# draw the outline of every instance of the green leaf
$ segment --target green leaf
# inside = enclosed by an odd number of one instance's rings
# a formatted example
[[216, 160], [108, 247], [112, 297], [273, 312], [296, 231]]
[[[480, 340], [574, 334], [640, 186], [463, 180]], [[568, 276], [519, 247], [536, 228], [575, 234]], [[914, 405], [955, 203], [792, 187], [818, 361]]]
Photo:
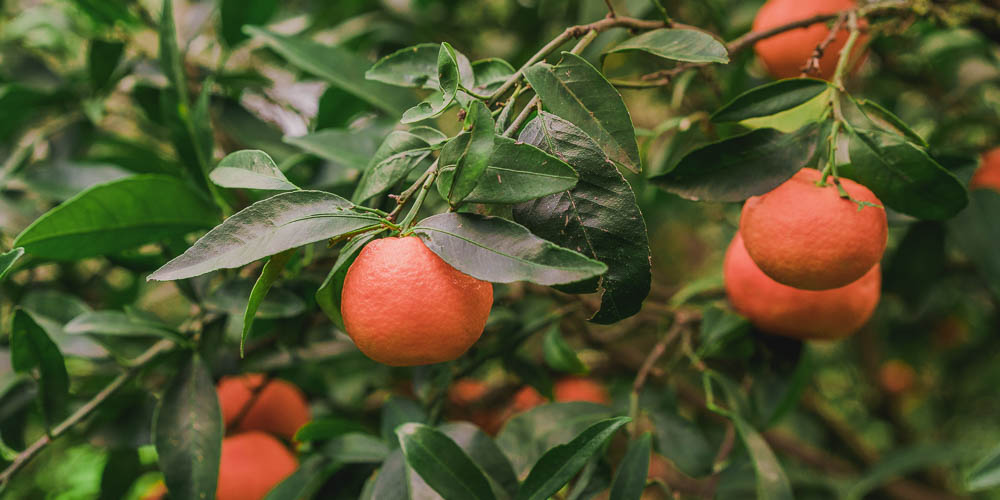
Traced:
[[335, 262], [324, 281], [316, 293], [315, 297], [318, 305], [337, 327], [343, 329], [343, 319], [340, 311], [342, 288], [347, 271], [363, 247], [376, 237], [375, 233], [368, 233], [355, 237], [342, 248]]
[[398, 396], [391, 396], [382, 407], [380, 430], [383, 439], [390, 442], [393, 447], [398, 446], [398, 439], [395, 431], [401, 425], [407, 423], [426, 423], [428, 420], [428, 416], [422, 407], [414, 400]]
[[451, 422], [440, 425], [439, 430], [453, 440], [483, 471], [494, 486], [494, 492], [498, 493], [498, 497], [507, 496], [511, 498], [515, 496], [520, 484], [511, 463], [491, 437], [486, 434], [476, 426], [467, 422]]
[[558, 246], [533, 235], [524, 227], [502, 218], [481, 216], [467, 213], [443, 213], [424, 219], [414, 229], [414, 233], [422, 238], [430, 249], [455, 268], [478, 279], [499, 283], [526, 281], [544, 285], [571, 283], [596, 276], [608, 271], [606, 266], [579, 253]]
[[100, 496], [96, 500], [118, 500], [126, 498], [136, 478], [142, 474], [143, 469], [138, 450], [130, 448], [114, 448], [109, 450], [107, 460], [102, 471]]
[[90, 80], [91, 88], [98, 91], [104, 90], [113, 80], [112, 79], [124, 53], [125, 44], [118, 41], [109, 41], [95, 38], [90, 41], [88, 52], [88, 75]]
[[552, 447], [568, 442], [589, 426], [612, 415], [612, 411], [608, 406], [587, 402], [568, 402], [546, 404], [533, 408], [528, 411], [514, 416], [506, 423], [497, 439], [497, 444], [509, 458], [518, 476], [523, 477], [534, 463]]
[[461, 79], [456, 53], [448, 43], [442, 42], [438, 52], [437, 63], [438, 88], [441, 93], [435, 93], [420, 103], [404, 112], [400, 121], [404, 123], [411, 123], [435, 117], [441, 114], [454, 102]]
[[421, 476], [425, 482], [447, 500], [459, 500], [478, 499], [487, 500], [495, 498], [489, 482], [481, 470], [457, 444], [441, 432], [421, 424], [409, 423], [401, 426], [396, 430], [407, 464]]
[[25, 254], [24, 248], [18, 247], [0, 255], [0, 281], [2, 281], [13, 268], [15, 263]]
[[649, 467], [649, 463], [652, 450], [652, 435], [648, 431], [630, 443], [625, 455], [615, 473], [610, 492], [609, 500], [639, 500], [645, 488]]
[[991, 289], [996, 297], [1000, 297], [1000, 226], [997, 222], [1000, 218], [1000, 193], [990, 189], [975, 189], [970, 194], [970, 202], [967, 208], [949, 222], [948, 231], [960, 250], [975, 264], [981, 277]]
[[631, 188], [620, 172], [612, 166], [598, 145], [580, 129], [567, 121], [544, 112], [526, 126], [519, 137], [520, 141], [534, 145], [564, 161], [576, 170], [581, 180], [571, 189], [516, 206], [513, 210], [514, 219], [538, 236], [567, 248], [574, 249], [607, 265], [608, 271], [598, 280], [575, 285], [571, 292], [580, 293], [602, 291], [601, 305], [590, 321], [602, 324], [610, 324], [637, 313], [649, 292], [651, 279], [649, 246], [645, 223]]
[[14, 310], [10, 335], [10, 354], [12, 367], [16, 373], [30, 373], [37, 368], [38, 372], [38, 393], [41, 410], [49, 429], [65, 415], [69, 394], [69, 379], [63, 356], [56, 345], [28, 312], [19, 308]]
[[185, 113], [189, 110], [189, 98], [187, 92], [187, 82], [183, 67], [183, 58], [177, 42], [177, 29], [175, 24], [172, 0], [164, 0], [162, 4], [161, 17], [158, 31], [159, 37], [159, 55], [161, 68], [169, 83], [171, 91], [175, 93], [176, 102], [180, 105]]
[[375, 151], [381, 136], [348, 129], [327, 129], [297, 137], [284, 137], [283, 141], [308, 153], [324, 159], [339, 163], [351, 168], [364, 169]]
[[218, 269], [239, 267], [259, 259], [310, 243], [336, 237], [350, 232], [378, 226], [380, 219], [372, 214], [353, 211], [353, 204], [338, 196], [321, 191], [291, 191], [257, 202], [227, 219], [200, 239], [185, 252], [150, 275], [147, 280], [175, 280], [193, 277]]
[[68, 322], [64, 327], [64, 331], [69, 334], [85, 334], [127, 337], [137, 336], [142, 337], [149, 336], [167, 339], [180, 344], [187, 344], [189, 340], [163, 323], [144, 316], [143, 317], [119, 311], [101, 311], [85, 312]]
[[788, 478], [780, 463], [767, 443], [758, 431], [752, 427], [741, 417], [733, 415], [732, 421], [738, 434], [747, 450], [756, 472], [757, 498], [761, 500], [790, 500], [794, 498]]
[[210, 178], [217, 185], [229, 188], [242, 188], [284, 191], [300, 189], [288, 180], [267, 153], [257, 150], [243, 150], [229, 154], [219, 162], [218, 166], [211, 171]]
[[923, 148], [930, 148], [929, 144], [897, 116], [877, 103], [870, 100], [862, 99], [855, 102], [862, 113], [873, 123], [884, 130], [895, 133], [904, 137], [908, 140]]
[[365, 80], [363, 70], [369, 63], [346, 48], [319, 44], [305, 38], [284, 36], [258, 27], [246, 26], [243, 31], [267, 45], [283, 57], [292, 65], [302, 70], [322, 78], [391, 115], [398, 116], [412, 104], [409, 96], [381, 83]]
[[394, 450], [383, 463], [370, 489], [366, 488], [365, 492], [368, 496], [362, 495], [361, 500], [410, 500], [414, 498], [433, 500], [434, 496], [433, 491], [426, 487], [428, 496], [411, 496], [409, 480], [407, 476], [407, 466], [401, 450]]
[[564, 52], [562, 62], [555, 66], [543, 62], [527, 68], [524, 75], [546, 107], [555, 114], [580, 128], [595, 141], [610, 160], [636, 173], [640, 171], [640, 157], [631, 118], [620, 94], [604, 77], [601, 73], [585, 60], [576, 55]]
[[750, 336], [751, 325], [745, 318], [726, 309], [713, 305], [709, 305], [703, 309], [703, 317], [700, 335], [700, 344], [697, 350], [698, 355], [705, 358], [723, 358], [735, 351], [739, 354], [749, 355], [754, 350]]
[[243, 27], [249, 25], [262, 25], [268, 22], [277, 10], [278, 0], [221, 0], [220, 9], [220, 21], [221, 27], [220, 32], [222, 40], [230, 47], [234, 47], [249, 37], [243, 31]]
[[23, 247], [28, 254], [50, 259], [72, 260], [109, 254], [134, 248], [143, 244], [184, 235], [198, 229], [211, 227], [218, 222], [217, 208], [187, 184], [175, 178], [161, 175], [140, 175], [93, 186], [68, 200], [37, 219], [16, 238], [14, 247]]
[[824, 131], [831, 130], [832, 121], [826, 120], [830, 110], [830, 101], [835, 91], [833, 87], [829, 88], [806, 102], [795, 107], [766, 116], [755, 117], [742, 120], [739, 124], [750, 129], [757, 129], [768, 128], [777, 130], [784, 133], [793, 133], [811, 124], [821, 123]]
[[718, 122], [734, 122], [768, 116], [795, 108], [809, 101], [829, 89], [829, 82], [808, 78], [794, 78], [769, 83], [755, 88], [741, 94], [718, 110], [712, 115], [712, 120]]
[[244, 357], [244, 348], [246, 340], [251, 330], [258, 308], [273, 284], [277, 280], [288, 261], [294, 253], [295, 249], [290, 249], [271, 256], [263, 268], [251, 291], [243, 318], [243, 325], [240, 343], [240, 356]]
[[303, 460], [293, 474], [286, 478], [272, 489], [268, 493], [264, 500], [297, 500], [309, 498], [313, 498], [326, 481], [341, 465], [322, 455], [311, 455]]
[[404, 179], [409, 172], [429, 158], [431, 151], [430, 144], [422, 137], [407, 131], [393, 131], [386, 138], [370, 158], [352, 197], [353, 202], [359, 203], [386, 192], [399, 182]]
[[157, 407], [153, 427], [153, 432], [159, 467], [171, 498], [210, 499], [215, 497], [224, 428], [222, 416], [213, 381], [206, 366], [197, 354], [192, 354], [182, 365], [166, 390]]
[[654, 425], [657, 449], [675, 464], [680, 471], [692, 477], [698, 477], [708, 474], [712, 471], [715, 451], [702, 431], [697, 425], [678, 414], [675, 408], [671, 408], [649, 413]]
[[304, 442], [326, 440], [345, 434], [366, 431], [365, 427], [356, 421], [334, 416], [328, 416], [312, 420], [298, 429], [294, 436], [294, 440], [300, 442]]
[[616, 431], [631, 420], [627, 417], [617, 417], [598, 422], [589, 427], [567, 444], [556, 446], [545, 453], [532, 468], [520, 489], [516, 498], [520, 500], [546, 500], [569, 482], [604, 445]]
[[968, 203], [968, 194], [964, 186], [953, 174], [942, 167], [924, 150], [896, 134], [855, 128], [850, 138], [850, 150], [851, 164], [839, 167], [839, 173], [868, 187], [886, 206], [903, 213], [922, 219], [940, 220], [952, 217], [960, 212]]
[[642, 51], [662, 58], [679, 61], [702, 63], [728, 63], [729, 59], [726, 47], [714, 37], [702, 31], [687, 29], [672, 29], [664, 28], [650, 31], [628, 39], [605, 52], [605, 54], [633, 51]]
[[687, 199], [698, 201], [737, 202], [770, 191], [791, 177], [810, 162], [817, 148], [819, 127], [814, 125], [805, 127], [794, 133], [786, 134], [773, 129], [760, 129], [707, 145], [690, 153], [671, 171], [654, 177], [650, 181], [667, 191]]
[[554, 370], [559, 371], [576, 374], [583, 374], [589, 371], [587, 367], [578, 357], [575, 351], [566, 343], [561, 334], [558, 325], [554, 325], [543, 337], [543, 352], [546, 363]]
[[502, 86], [516, 71], [512, 65], [503, 59], [495, 58], [489, 58], [473, 62], [471, 66], [474, 73], [475, 91], [480, 94], [492, 94]]
[[[384, 461], [390, 451], [388, 445], [379, 438], [368, 434], [356, 432], [350, 432], [331, 438], [323, 447], [323, 454], [335, 462], [344, 464], [357, 463], [378, 463]], [[420, 424], [407, 424], [411, 426]]]
[[814, 363], [808, 345], [800, 342], [781, 339], [776, 343], [779, 349], [765, 349], [773, 343], [764, 343], [752, 362], [751, 371], [747, 374], [754, 380], [749, 395], [753, 406], [755, 421], [762, 431], [772, 427], [793, 410], [799, 402], [804, 391], [814, 377]]
[[[519, 142], [499, 135], [494, 137], [493, 150], [485, 171], [472, 191], [463, 201], [473, 203], [499, 203], [503, 204], [520, 203], [573, 188], [578, 180], [578, 175], [568, 164], [530, 144]], [[445, 167], [440, 172], [437, 185], [442, 197], [446, 198], [456, 170], [452, 167]]]
[[965, 484], [967, 489], [971, 491], [979, 491], [994, 488], [1000, 485], [1000, 446], [996, 446], [991, 452], [976, 463], [965, 475]]
[[431, 43], [425, 43], [401, 49], [378, 60], [365, 74], [365, 78], [391, 85], [403, 87], [420, 87], [430, 89], [439, 89], [438, 68], [438, 59], [442, 45]]
[[[204, 299], [204, 306], [208, 309], [225, 313], [232, 316], [231, 320], [238, 320], [234, 327], [237, 333], [242, 330], [242, 323], [246, 310], [248, 299], [253, 291], [254, 281], [242, 278], [234, 278], [226, 281], [209, 293]], [[263, 298], [256, 311], [255, 318], [264, 319], [285, 318], [294, 317], [306, 311], [307, 304], [300, 296], [284, 288], [272, 288], [267, 296]]]
[[848, 500], [860, 500], [866, 497], [878, 487], [896, 479], [933, 466], [947, 466], [963, 460], [968, 454], [965, 449], [954, 443], [941, 444], [929, 443], [921, 443], [895, 449], [886, 454], [861, 477], [852, 482], [851, 486], [842, 497]]
[[442, 149], [439, 161], [442, 166], [455, 166], [453, 177], [447, 197], [449, 204], [453, 207], [457, 206], [475, 189], [489, 162], [494, 146], [494, 122], [488, 108], [481, 101], [474, 101], [470, 107], [467, 123], [471, 126], [470, 130], [459, 135], [447, 143]]

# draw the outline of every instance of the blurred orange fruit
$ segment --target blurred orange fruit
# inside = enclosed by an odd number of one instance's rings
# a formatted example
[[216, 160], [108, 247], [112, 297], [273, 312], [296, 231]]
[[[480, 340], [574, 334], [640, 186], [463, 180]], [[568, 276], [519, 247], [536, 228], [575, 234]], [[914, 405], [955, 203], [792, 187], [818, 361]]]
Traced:
[[263, 499], [271, 489], [293, 473], [298, 465], [297, 459], [285, 446], [273, 437], [262, 432], [252, 431], [225, 438], [222, 444], [222, 451], [216, 500], [256, 500]]
[[[600, 384], [592, 379], [580, 377], [566, 377], [556, 382], [553, 387], [555, 401], [564, 402], [581, 401], [609, 405], [611, 401], [606, 389]], [[512, 405], [514, 410], [518, 412], [526, 410], [544, 403], [547, 399], [531, 386], [525, 386], [516, 393]]]
[[[765, 39], [756, 43], [755, 50], [770, 73], [777, 79], [798, 77], [816, 48], [828, 36], [830, 29], [826, 23], [816, 23], [804, 28], [794, 29]], [[769, 0], [758, 12], [754, 20], [752, 28], [755, 32], [763, 31], [822, 14], [830, 14], [856, 7], [856, 2], [852, 0]], [[834, 75], [839, 56], [848, 39], [848, 32], [845, 26], [825, 49], [819, 63], [818, 74], [809, 75], [828, 80]], [[862, 59], [859, 55], [867, 37], [863, 34], [855, 44], [852, 58], [858, 61]]]
[[1000, 192], [1000, 148], [995, 148], [986, 152], [982, 155], [980, 165], [971, 178], [969, 185], [970, 189], [992, 189]]
[[[246, 374], [246, 375], [223, 377], [216, 386], [225, 425], [233, 431], [242, 432], [255, 430], [267, 432], [291, 440], [298, 429], [310, 420], [310, 411], [305, 396], [296, 386], [286, 381], [276, 379], [268, 381], [264, 387], [260, 388], [265, 378], [260, 374]], [[240, 421], [233, 427], [238, 417]], [[254, 390], [258, 391], [254, 399]], [[244, 408], [250, 403], [250, 408]]]
[[897, 394], [903, 393], [913, 388], [916, 378], [916, 374], [912, 366], [904, 361], [896, 359], [886, 361], [882, 364], [879, 370], [879, 381], [885, 391], [890, 393]]

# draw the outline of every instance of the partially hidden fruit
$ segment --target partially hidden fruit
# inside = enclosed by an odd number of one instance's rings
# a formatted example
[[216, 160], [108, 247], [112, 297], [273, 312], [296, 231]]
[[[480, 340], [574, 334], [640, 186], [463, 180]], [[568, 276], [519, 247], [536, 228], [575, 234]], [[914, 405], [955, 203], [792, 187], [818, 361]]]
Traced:
[[726, 253], [723, 272], [726, 292], [732, 306], [761, 330], [769, 333], [802, 339], [827, 340], [839, 339], [850, 335], [859, 329], [869, 320], [877, 305], [880, 297], [881, 278], [880, 265], [875, 265], [859, 280], [841, 288], [819, 291], [802, 290], [778, 283], [763, 273], [755, 264], [745, 249], [741, 235], [737, 233]]
[[815, 185], [823, 175], [815, 169], [805, 168], [796, 173], [793, 177], [768, 193], [748, 199], [743, 208], [739, 228], [749, 254], [762, 271], [780, 283], [807, 290], [823, 290], [837, 288], [856, 281], [879, 262], [886, 247], [888, 232], [886, 213], [879, 200], [868, 188], [848, 179], [840, 178], [842, 186], [852, 199], [842, 198], [830, 178], [824, 187]]
[[[556, 382], [553, 387], [553, 394], [556, 402], [565, 402], [580, 401], [608, 405], [611, 401], [606, 389], [600, 384], [592, 379], [580, 377], [566, 377]], [[530, 386], [525, 386], [515, 394], [512, 404], [515, 411], [523, 411], [544, 403], [547, 399]]]
[[264, 378], [262, 374], [247, 374], [247, 375], [224, 377], [217, 384], [217, 392], [226, 428], [234, 432], [263, 431], [291, 440], [298, 429], [310, 420], [310, 411], [305, 396], [294, 384], [278, 379], [269, 380], [265, 386], [261, 388]]
[[980, 165], [971, 178], [969, 185], [970, 189], [992, 189], [1000, 192], [1000, 148], [995, 148], [986, 152], [982, 155]]
[[471, 277], [454, 268], [428, 249], [418, 237], [376, 239], [364, 248], [348, 270], [343, 287], [341, 309], [346, 331], [361, 351], [374, 360], [391, 366], [414, 366], [450, 361], [464, 354], [480, 337], [492, 306], [493, 294], [491, 284]]
[[450, 405], [449, 416], [451, 420], [458, 420], [471, 422], [488, 434], [495, 435], [501, 428], [505, 419], [501, 410], [483, 406], [483, 399], [489, 393], [489, 388], [486, 383], [475, 379], [466, 378], [458, 380], [449, 388], [448, 397]]
[[[759, 41], [755, 46], [756, 52], [772, 75], [779, 79], [798, 77], [818, 45], [828, 36], [830, 29], [827, 23], [816, 23], [804, 28], [794, 29]], [[756, 33], [822, 14], [829, 14], [857, 7], [855, 0], [769, 0], [757, 13], [752, 27]], [[820, 61], [818, 74], [812, 75], [827, 80], [833, 77], [840, 53], [848, 40], [848, 30], [842, 29], [824, 51]], [[865, 42], [864, 34], [856, 43], [852, 58], [858, 62], [861, 49]]]
[[253, 431], [228, 437], [223, 440], [216, 500], [254, 500], [263, 499], [271, 489], [293, 473], [298, 465], [297, 459], [285, 446], [272, 436], [261, 432]]
[[899, 394], [904, 393], [913, 388], [916, 380], [916, 373], [912, 366], [904, 361], [896, 359], [892, 359], [883, 363], [879, 370], [879, 382], [885, 391], [894, 394]]

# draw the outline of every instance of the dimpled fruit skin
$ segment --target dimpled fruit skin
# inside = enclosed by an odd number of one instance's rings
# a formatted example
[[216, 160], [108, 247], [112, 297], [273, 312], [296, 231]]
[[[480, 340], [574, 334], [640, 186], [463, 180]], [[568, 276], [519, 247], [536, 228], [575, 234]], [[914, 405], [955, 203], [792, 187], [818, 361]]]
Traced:
[[879, 206], [864, 206], [860, 211], [857, 203], [839, 196], [837, 188], [828, 180], [826, 187], [815, 186], [821, 175], [816, 169], [802, 169], [794, 176], [771, 192], [748, 199], [744, 206], [740, 222], [740, 230], [749, 253], [758, 267], [774, 280], [787, 285], [808, 290], [824, 290], [844, 286], [860, 278], [880, 260], [886, 246], [888, 233], [886, 214], [877, 197], [867, 188], [848, 179], [841, 178], [842, 185], [852, 198]]
[[743, 244], [742, 237], [738, 233], [727, 250], [724, 263], [724, 278], [727, 295], [733, 308], [742, 314], [761, 330], [769, 333], [802, 339], [833, 340], [845, 337], [855, 332], [865, 324], [874, 312], [880, 297], [881, 277], [880, 266], [876, 265], [859, 280], [841, 288], [819, 291], [803, 290], [783, 285], [766, 276], [752, 261]]
[[297, 460], [288, 449], [275, 438], [265, 433], [253, 431], [228, 437], [223, 440], [216, 500], [256, 500], [263, 499], [271, 489], [294, 472], [298, 465]]
[[[771, 74], [778, 79], [798, 77], [817, 46], [830, 34], [827, 23], [818, 23], [805, 28], [796, 29], [762, 40], [755, 45], [755, 50]], [[758, 12], [753, 23], [753, 31], [762, 31], [821, 14], [828, 14], [856, 7], [856, 2], [852, 0], [769, 0]], [[830, 45], [826, 49], [820, 61], [819, 75], [810, 75], [829, 80], [833, 76], [841, 50], [847, 42], [848, 34], [847, 30], [841, 30]], [[854, 47], [864, 46], [865, 39], [859, 38]]]
[[[238, 424], [233, 430], [237, 432], [256, 430], [267, 432], [291, 440], [298, 429], [310, 420], [310, 411], [305, 396], [295, 385], [285, 381], [276, 379], [270, 381], [257, 395], [252, 405], [243, 415]], [[261, 374], [247, 374], [240, 376], [223, 377], [216, 386], [225, 425], [230, 428], [253, 396], [253, 392], [265, 380]]]
[[992, 189], [1000, 192], [1000, 148], [995, 148], [988, 151], [982, 155], [980, 167], [974, 173], [970, 181], [970, 189]]
[[450, 361], [460, 356], [478, 340], [485, 326], [493, 301], [492, 284], [468, 276], [455, 269], [427, 248], [420, 238], [411, 236], [402, 238], [387, 238], [374, 241], [365, 247], [348, 270], [343, 287], [341, 309], [346, 330], [361, 351], [374, 360], [393, 366], [412, 366]]

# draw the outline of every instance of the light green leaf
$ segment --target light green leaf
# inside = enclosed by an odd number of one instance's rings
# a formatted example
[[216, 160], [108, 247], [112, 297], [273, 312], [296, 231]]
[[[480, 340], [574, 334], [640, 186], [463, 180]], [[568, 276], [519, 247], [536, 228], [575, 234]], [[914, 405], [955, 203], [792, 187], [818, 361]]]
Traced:
[[273, 284], [277, 280], [288, 261], [294, 253], [295, 249], [289, 249], [269, 257], [251, 291], [243, 318], [243, 325], [240, 344], [240, 355], [244, 357], [244, 348], [246, 340], [251, 330], [258, 308]]
[[646, 485], [646, 481], [649, 470], [649, 465], [652, 449], [652, 435], [647, 431], [637, 439], [630, 443], [625, 455], [615, 473], [610, 492], [609, 500], [639, 500]]
[[641, 51], [670, 60], [701, 63], [728, 63], [729, 59], [726, 47], [714, 37], [702, 31], [687, 29], [674, 29], [664, 28], [649, 31], [626, 40], [604, 53], [606, 54], [633, 51]]
[[100, 311], [86, 312], [74, 318], [65, 325], [64, 331], [69, 334], [86, 334], [128, 337], [135, 336], [150, 336], [168, 339], [181, 344], [187, 344], [189, 340], [164, 324], [149, 318], [118, 311]]
[[454, 102], [461, 79], [456, 53], [448, 43], [443, 42], [439, 49], [437, 63], [438, 87], [440, 91], [433, 94], [422, 102], [404, 112], [400, 122], [405, 123], [411, 123], [435, 117], [441, 114]]
[[244, 150], [229, 154], [210, 172], [210, 179], [219, 186], [230, 188], [243, 188], [285, 191], [300, 189], [288, 180], [267, 153], [257, 150]]
[[807, 78], [794, 78], [770, 83], [757, 87], [741, 94], [718, 110], [712, 115], [712, 120], [718, 122], [737, 122], [749, 119], [768, 116], [792, 109], [806, 103], [830, 88], [830, 84], [826, 81]]
[[543, 352], [546, 363], [553, 369], [559, 371], [576, 374], [583, 374], [588, 372], [588, 368], [578, 357], [576, 353], [568, 344], [562, 336], [558, 325], [554, 325], [543, 337]]
[[13, 268], [15, 264], [25, 253], [23, 248], [18, 247], [0, 255], [0, 281], [2, 281]]

